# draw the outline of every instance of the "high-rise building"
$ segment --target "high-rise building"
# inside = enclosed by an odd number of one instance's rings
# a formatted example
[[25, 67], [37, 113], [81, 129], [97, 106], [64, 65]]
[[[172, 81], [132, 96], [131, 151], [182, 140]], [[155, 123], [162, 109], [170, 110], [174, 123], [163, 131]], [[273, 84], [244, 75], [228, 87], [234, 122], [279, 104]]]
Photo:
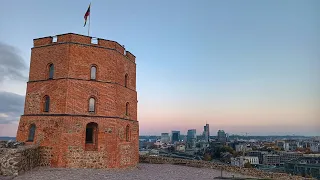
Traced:
[[161, 133], [161, 142], [164, 143], [169, 143], [170, 142], [170, 138], [169, 133]]
[[17, 141], [39, 145], [44, 151], [43, 155], [52, 167], [59, 167], [78, 168], [82, 167], [97, 168], [116, 168], [134, 166], [139, 162], [139, 124], [137, 120], [136, 64], [134, 55], [127, 51], [118, 42], [71, 33], [34, 39], [31, 54], [30, 70], [25, 99], [24, 113], [21, 117], [17, 133]]
[[188, 129], [187, 136], [187, 147], [190, 148], [195, 148], [196, 144], [196, 137], [197, 139], [196, 133], [196, 129], [190, 129], [189, 131]]
[[226, 142], [226, 138], [227, 140], [226, 135], [226, 134], [223, 130], [219, 130], [217, 133], [217, 138], [219, 142], [224, 142], [222, 143]]
[[312, 144], [311, 142], [310, 148], [311, 152], [320, 152], [320, 143], [314, 142]]
[[230, 142], [229, 134], [227, 132], [226, 134], [226, 141], [229, 142]]
[[209, 125], [210, 124], [206, 124], [204, 127], [203, 136], [205, 141], [208, 142], [209, 142], [210, 138]]
[[171, 140], [172, 143], [179, 142], [180, 140], [180, 131], [172, 131]]

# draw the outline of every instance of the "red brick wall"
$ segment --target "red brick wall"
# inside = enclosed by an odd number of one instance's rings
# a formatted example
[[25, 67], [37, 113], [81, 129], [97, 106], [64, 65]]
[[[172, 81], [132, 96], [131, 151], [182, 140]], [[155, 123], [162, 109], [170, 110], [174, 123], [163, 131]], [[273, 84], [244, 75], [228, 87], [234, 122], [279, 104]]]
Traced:
[[[50, 80], [38, 82], [29, 82], [27, 85], [27, 90], [25, 104], [24, 114], [62, 114], [66, 112], [67, 87], [68, 81], [69, 80], [63, 79], [59, 80]], [[44, 103], [43, 105], [43, 99], [47, 94], [50, 98], [50, 112], [43, 112]]]
[[45, 47], [35, 48], [32, 49], [31, 58], [29, 77], [29, 81], [47, 80], [48, 78], [48, 65], [53, 62], [55, 71], [54, 72], [54, 79], [63, 78], [68, 77], [68, 68], [69, 54], [68, 56], [69, 49], [69, 45], [67, 44], [53, 44]]
[[[55, 167], [72, 167], [115, 168], [133, 166], [138, 163], [139, 126], [137, 119], [136, 65], [134, 56], [130, 54], [124, 55], [124, 48], [114, 41], [99, 40], [98, 44], [91, 44], [91, 38], [86, 36], [71, 34], [58, 35], [57, 43], [50, 42], [51, 37], [33, 40], [36, 47], [32, 48], [29, 78], [27, 90], [24, 114], [21, 118], [17, 134], [17, 141], [26, 141], [29, 133], [29, 128], [32, 123], [36, 124], [35, 140], [26, 144], [40, 144], [40, 146], [50, 148], [50, 155], [46, 155], [46, 158], [51, 157], [48, 163]], [[98, 123], [98, 143], [96, 151], [86, 151], [85, 146], [86, 125], [91, 122]], [[91, 96], [96, 97], [96, 113], [88, 113], [88, 103]], [[47, 94], [50, 98], [50, 112], [43, 112], [43, 98]], [[49, 63], [54, 63], [54, 76], [53, 80], [48, 80], [48, 67]], [[97, 68], [96, 80], [90, 80], [90, 66], [94, 64]], [[130, 142], [126, 141], [125, 136], [127, 124], [130, 126]], [[129, 115], [125, 115], [127, 102], [130, 102]], [[126, 73], [129, 77], [128, 87], [124, 86]]]

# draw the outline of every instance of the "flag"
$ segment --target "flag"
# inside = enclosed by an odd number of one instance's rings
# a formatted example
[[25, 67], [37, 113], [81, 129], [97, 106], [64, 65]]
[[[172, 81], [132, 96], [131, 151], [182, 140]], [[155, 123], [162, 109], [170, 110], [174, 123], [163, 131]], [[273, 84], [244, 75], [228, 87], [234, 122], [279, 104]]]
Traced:
[[90, 9], [91, 3], [90, 3], [88, 8], [84, 16], [85, 21], [84, 26], [85, 28], [86, 25], [88, 16], [90, 16]]

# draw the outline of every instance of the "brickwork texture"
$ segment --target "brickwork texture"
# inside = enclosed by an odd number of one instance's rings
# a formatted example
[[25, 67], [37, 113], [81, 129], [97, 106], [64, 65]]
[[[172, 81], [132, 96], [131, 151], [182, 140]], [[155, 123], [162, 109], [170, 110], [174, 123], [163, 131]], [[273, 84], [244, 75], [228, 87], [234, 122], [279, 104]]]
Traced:
[[[138, 149], [139, 125], [137, 119], [136, 65], [134, 55], [127, 51], [118, 42], [101, 39], [97, 39], [97, 43], [91, 43], [92, 37], [69, 33], [57, 36], [57, 41], [53, 43], [53, 37], [34, 39], [34, 47], [32, 48], [29, 78], [26, 95], [24, 113], [21, 117], [17, 134], [17, 141], [26, 142], [26, 144], [35, 144], [46, 150], [41, 155], [46, 159], [45, 164], [54, 167], [89, 168], [121, 168], [135, 166], [139, 160]], [[89, 111], [89, 98], [95, 98], [94, 112]], [[91, 66], [96, 67], [95, 79], [91, 78]], [[50, 97], [48, 112], [45, 111], [46, 96]], [[92, 133], [88, 132], [88, 123], [95, 124]], [[50, 79], [50, 65], [53, 65], [53, 77]], [[87, 142], [87, 136], [92, 136], [92, 142]], [[35, 125], [34, 136], [31, 130], [31, 125]]]

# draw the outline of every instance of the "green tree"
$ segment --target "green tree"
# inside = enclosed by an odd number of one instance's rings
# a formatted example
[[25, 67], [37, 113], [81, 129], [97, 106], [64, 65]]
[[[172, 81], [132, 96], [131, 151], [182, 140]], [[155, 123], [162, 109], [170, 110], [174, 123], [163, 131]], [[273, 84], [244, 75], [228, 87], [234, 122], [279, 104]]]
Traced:
[[223, 146], [222, 150], [223, 148], [223, 152], [228, 152], [232, 154], [234, 153], [234, 151], [232, 147], [228, 146]]
[[169, 148], [168, 146], [168, 152], [174, 152], [175, 150], [174, 146], [170, 146]]
[[244, 165], [245, 168], [253, 168], [253, 166], [248, 162], [247, 161]]
[[209, 153], [205, 153], [204, 158], [205, 161], [211, 161], [212, 159], [210, 154]]

